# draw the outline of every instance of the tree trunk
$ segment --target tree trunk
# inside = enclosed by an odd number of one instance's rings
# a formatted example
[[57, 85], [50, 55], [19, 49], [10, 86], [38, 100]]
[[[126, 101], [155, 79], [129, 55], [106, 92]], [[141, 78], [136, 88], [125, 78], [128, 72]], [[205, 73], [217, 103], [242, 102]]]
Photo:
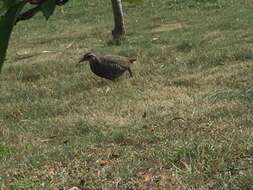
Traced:
[[124, 21], [123, 17], [123, 13], [122, 4], [121, 0], [111, 0], [112, 4], [113, 13], [114, 19], [114, 29], [112, 31], [112, 35], [115, 40], [116, 38], [116, 40], [121, 38], [125, 33]]

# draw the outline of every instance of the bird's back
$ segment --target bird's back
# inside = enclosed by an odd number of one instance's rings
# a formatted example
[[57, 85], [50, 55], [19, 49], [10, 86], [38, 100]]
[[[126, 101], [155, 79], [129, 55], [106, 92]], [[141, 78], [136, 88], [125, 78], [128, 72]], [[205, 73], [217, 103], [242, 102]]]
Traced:
[[134, 58], [130, 58], [121, 56], [113, 55], [106, 55], [100, 58], [106, 62], [106, 63], [111, 64], [115, 64], [119, 65], [123, 67], [129, 68], [134, 61], [135, 63], [136, 59]]

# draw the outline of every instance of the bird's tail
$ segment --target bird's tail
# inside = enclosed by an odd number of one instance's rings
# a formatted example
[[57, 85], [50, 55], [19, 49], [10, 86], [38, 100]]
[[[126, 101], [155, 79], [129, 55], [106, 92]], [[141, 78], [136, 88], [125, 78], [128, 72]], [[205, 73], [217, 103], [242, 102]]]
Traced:
[[131, 58], [128, 60], [132, 63], [135, 63], [137, 59], [135, 58]]

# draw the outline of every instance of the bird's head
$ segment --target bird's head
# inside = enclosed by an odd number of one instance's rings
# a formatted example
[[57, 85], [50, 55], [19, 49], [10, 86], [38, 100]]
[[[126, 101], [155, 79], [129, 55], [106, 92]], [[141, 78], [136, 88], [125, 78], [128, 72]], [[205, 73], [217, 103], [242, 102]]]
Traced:
[[94, 53], [90, 52], [88, 53], [87, 53], [81, 57], [81, 60], [80, 58], [79, 63], [81, 63], [87, 61], [93, 61], [97, 59], [97, 57]]

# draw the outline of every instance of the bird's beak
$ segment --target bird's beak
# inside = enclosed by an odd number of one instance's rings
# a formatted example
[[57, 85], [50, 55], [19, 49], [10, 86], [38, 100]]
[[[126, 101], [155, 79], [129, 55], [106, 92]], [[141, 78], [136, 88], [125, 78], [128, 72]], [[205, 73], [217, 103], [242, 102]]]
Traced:
[[81, 65], [84, 61], [87, 61], [83, 58], [82, 57], [76, 65], [76, 67]]
[[84, 57], [83, 59], [82, 57], [79, 61], [79, 64], [85, 61]]

